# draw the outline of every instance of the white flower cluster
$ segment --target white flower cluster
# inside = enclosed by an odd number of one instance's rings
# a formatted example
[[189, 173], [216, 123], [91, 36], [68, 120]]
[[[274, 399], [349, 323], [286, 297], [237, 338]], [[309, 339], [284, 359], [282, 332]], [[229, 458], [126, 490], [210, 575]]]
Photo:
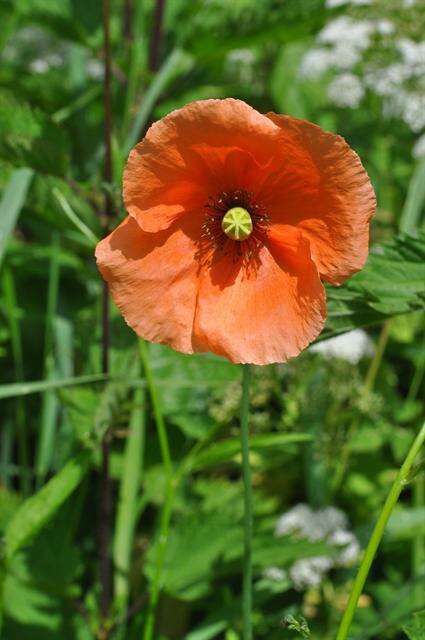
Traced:
[[318, 35], [317, 41], [319, 46], [308, 51], [301, 62], [300, 71], [301, 77], [314, 78], [331, 69], [338, 71], [344, 71], [351, 70], [361, 59], [364, 52], [369, 48], [374, 34], [387, 35], [393, 32], [394, 28], [393, 24], [387, 20], [356, 20], [348, 16], [340, 16], [327, 24]]
[[[407, 38], [397, 38], [394, 24], [388, 19], [360, 20], [344, 15], [330, 21], [317, 36], [317, 45], [306, 53], [301, 63], [299, 71], [301, 77], [316, 79], [330, 70], [337, 74], [331, 81], [328, 87], [328, 98], [339, 107], [356, 108], [368, 90], [381, 97], [384, 116], [401, 118], [414, 132], [420, 132], [425, 126], [425, 41], [417, 42]], [[376, 42], [376, 38], [380, 38], [383, 44], [398, 56], [398, 60], [382, 67], [381, 59], [369, 55]], [[331, 8], [346, 4], [371, 4], [365, 0], [349, 1], [335, 0], [327, 0], [327, 7]], [[372, 61], [365, 63], [360, 73], [358, 66], [367, 52]], [[404, 0], [405, 7], [415, 3], [410, 0]]]
[[364, 81], [365, 85], [372, 91], [383, 98], [384, 114], [389, 117], [401, 117], [414, 132], [418, 132], [425, 127], [425, 42], [415, 42], [406, 38], [395, 41], [395, 47], [399, 55], [399, 60], [384, 68], [369, 66], [366, 70]]
[[331, 101], [338, 106], [354, 108], [359, 104], [364, 94], [364, 89], [361, 82], [357, 76], [351, 73], [342, 73], [334, 78], [328, 86], [328, 96]]
[[420, 158], [424, 158], [425, 156], [425, 134], [422, 134], [417, 140], [413, 148], [413, 156], [418, 159]]
[[254, 84], [256, 79], [255, 70], [256, 54], [250, 49], [234, 49], [228, 53], [226, 60], [226, 69], [228, 73], [234, 77], [238, 78], [238, 81], [244, 84]]
[[361, 329], [356, 329], [335, 337], [318, 343], [309, 348], [311, 352], [318, 353], [327, 359], [338, 358], [345, 360], [353, 364], [357, 364], [363, 357], [373, 355], [374, 351], [374, 346], [372, 341], [366, 332]]
[[[334, 507], [329, 507], [315, 511], [305, 504], [299, 504], [279, 518], [276, 525], [275, 534], [278, 537], [285, 535], [293, 535], [312, 542], [325, 541], [331, 546], [338, 548], [339, 552], [331, 556], [317, 556], [298, 560], [289, 568], [289, 576], [297, 590], [302, 590], [306, 588], [319, 586], [327, 572], [333, 568], [350, 566], [357, 561], [360, 555], [360, 545], [355, 535], [348, 530], [348, 521], [346, 515], [340, 510]], [[272, 566], [268, 572], [268, 578], [281, 580], [285, 575], [281, 570]]]
[[360, 6], [366, 6], [372, 4], [372, 0], [326, 0], [326, 8], [334, 8], [348, 4]]

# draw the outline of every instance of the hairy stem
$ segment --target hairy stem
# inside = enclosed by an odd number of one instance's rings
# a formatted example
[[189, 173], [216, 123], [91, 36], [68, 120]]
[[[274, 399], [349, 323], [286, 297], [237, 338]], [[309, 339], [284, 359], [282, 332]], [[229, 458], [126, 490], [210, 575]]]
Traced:
[[242, 602], [243, 624], [243, 640], [252, 640], [252, 544], [253, 522], [252, 489], [249, 455], [249, 389], [251, 374], [251, 370], [250, 365], [243, 365], [242, 392], [242, 397], [240, 413], [240, 423], [242, 458], [242, 466], [244, 489], [244, 544], [243, 567], [243, 585]]

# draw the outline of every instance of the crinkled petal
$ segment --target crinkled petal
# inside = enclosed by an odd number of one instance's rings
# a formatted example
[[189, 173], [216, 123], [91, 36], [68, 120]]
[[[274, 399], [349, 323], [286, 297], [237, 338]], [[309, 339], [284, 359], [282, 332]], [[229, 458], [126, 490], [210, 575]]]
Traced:
[[134, 218], [129, 216], [107, 237], [98, 243], [96, 250], [97, 264], [110, 289], [113, 299], [127, 322], [139, 336], [151, 341], [166, 344], [178, 351], [192, 353], [192, 332], [198, 287], [198, 273], [199, 265], [195, 258], [196, 241], [199, 231], [192, 220], [158, 233], [147, 233], [142, 231]]
[[275, 225], [270, 234], [267, 244], [259, 250], [254, 267], [247, 271], [230, 256], [219, 257], [210, 267], [203, 270], [200, 282], [197, 308], [194, 325], [194, 345], [201, 350], [209, 350], [234, 362], [258, 364], [262, 365], [275, 362], [284, 362], [300, 353], [322, 330], [326, 316], [325, 293], [315, 265], [310, 256], [309, 243], [296, 228]]
[[183, 215], [202, 216], [209, 197], [215, 197], [227, 189], [245, 188], [253, 190], [270, 163], [279, 133], [279, 127], [268, 118], [242, 101], [231, 99], [194, 102], [171, 113], [152, 125], [145, 137], [131, 152], [124, 173], [123, 196], [128, 213], [134, 217], [145, 231], [158, 231], [166, 228]]
[[259, 196], [269, 210], [272, 221], [298, 226], [310, 241], [312, 256], [323, 279], [333, 284], [339, 284], [363, 267], [368, 253], [369, 224], [376, 208], [375, 194], [369, 178], [357, 155], [340, 136], [323, 131], [320, 127], [306, 121], [270, 113], [268, 117], [281, 128], [283, 148], [290, 144], [294, 150], [292, 158], [287, 154], [279, 170], [270, 172], [263, 183]]

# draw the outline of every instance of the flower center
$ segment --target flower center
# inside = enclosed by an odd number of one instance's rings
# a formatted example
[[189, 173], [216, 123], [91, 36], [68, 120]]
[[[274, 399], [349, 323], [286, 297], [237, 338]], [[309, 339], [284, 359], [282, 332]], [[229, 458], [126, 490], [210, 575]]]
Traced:
[[237, 206], [229, 209], [222, 219], [221, 225], [222, 229], [227, 236], [233, 240], [242, 241], [249, 237], [253, 230], [253, 224], [252, 219], [248, 211], [242, 207]]

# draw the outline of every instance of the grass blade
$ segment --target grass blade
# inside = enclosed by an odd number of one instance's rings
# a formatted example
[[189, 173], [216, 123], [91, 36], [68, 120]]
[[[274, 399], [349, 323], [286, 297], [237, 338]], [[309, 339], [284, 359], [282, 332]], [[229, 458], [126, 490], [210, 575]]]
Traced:
[[140, 134], [147, 122], [154, 106], [162, 93], [175, 79], [188, 71], [193, 66], [193, 59], [185, 52], [179, 48], [175, 48], [166, 59], [144, 95], [130, 131], [125, 141], [123, 148], [124, 160], [128, 155], [133, 146], [138, 142]]
[[423, 211], [425, 200], [425, 157], [417, 163], [412, 177], [409, 184], [407, 196], [401, 215], [399, 223], [399, 228], [401, 232], [412, 233], [419, 225], [421, 213]]
[[89, 469], [91, 456], [89, 452], [85, 451], [71, 459], [64, 468], [45, 485], [42, 489], [22, 503], [5, 530], [3, 551], [6, 559], [10, 559], [13, 555], [28, 543], [51, 519], [66, 500], [78, 486]]
[[91, 230], [77, 215], [74, 211], [65, 197], [59, 190], [59, 189], [55, 187], [51, 190], [53, 195], [59, 203], [63, 211], [68, 218], [73, 224], [90, 242], [94, 246], [97, 244], [98, 240], [96, 236]]
[[22, 168], [14, 170], [4, 192], [0, 204], [0, 265], [1, 265], [8, 239], [15, 227], [19, 215], [25, 201], [26, 197], [33, 175], [33, 170], [26, 168]]
[[[21, 383], [24, 379], [24, 366], [20, 320], [19, 320], [17, 303], [14, 280], [12, 273], [9, 269], [5, 269], [3, 273], [2, 283], [5, 300], [6, 312], [9, 326], [16, 381]], [[30, 490], [30, 483], [28, 474], [30, 461], [30, 445], [28, 440], [27, 425], [27, 418], [25, 409], [25, 405], [22, 399], [18, 398], [15, 404], [15, 411], [16, 429], [12, 430], [17, 434], [18, 447], [18, 460], [19, 466], [22, 472], [20, 475], [20, 486], [23, 493], [28, 494]]]
[[[47, 380], [58, 378], [55, 361], [53, 334], [59, 287], [59, 265], [58, 261], [59, 249], [59, 236], [55, 233], [52, 239], [52, 249], [49, 273], [44, 346], [44, 373]], [[46, 391], [43, 396], [41, 415], [41, 422], [36, 461], [36, 473], [40, 483], [50, 468], [53, 456], [55, 434], [58, 411], [58, 402], [55, 394], [51, 391]]]
[[0, 386], [0, 399], [10, 398], [24, 396], [67, 387], [91, 384], [108, 381], [109, 376], [102, 374], [95, 374], [62, 379], [33, 381], [29, 382], [6, 384]]
[[134, 395], [134, 402], [124, 454], [122, 477], [120, 486], [116, 525], [113, 550], [113, 554], [115, 570], [114, 585], [116, 604], [119, 611], [124, 612], [128, 604], [130, 588], [129, 573], [138, 511], [137, 507], [139, 490], [143, 468], [143, 461], [145, 441], [145, 419], [144, 390], [136, 389]]

